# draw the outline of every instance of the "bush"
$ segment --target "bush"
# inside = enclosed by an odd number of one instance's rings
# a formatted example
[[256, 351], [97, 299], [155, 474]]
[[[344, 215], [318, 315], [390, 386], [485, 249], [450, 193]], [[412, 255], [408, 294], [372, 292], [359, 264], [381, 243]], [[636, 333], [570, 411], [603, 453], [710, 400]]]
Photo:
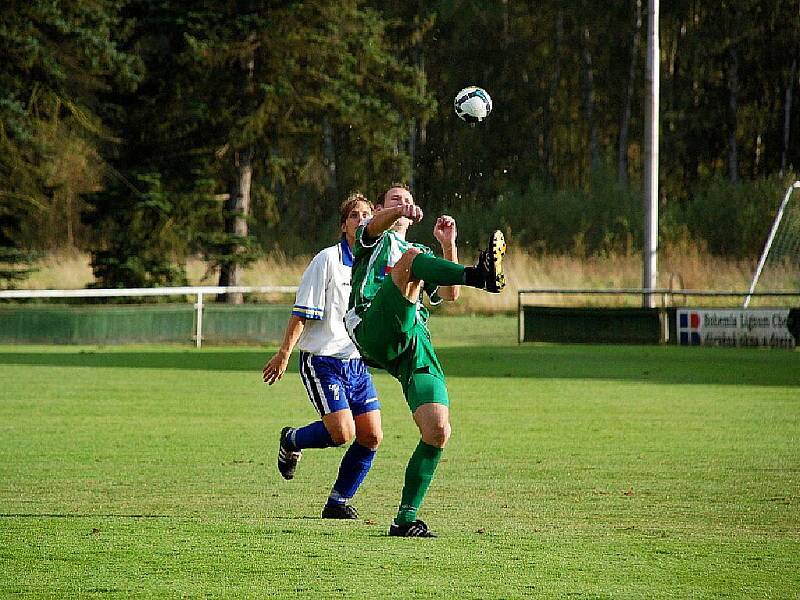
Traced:
[[598, 169], [593, 174], [587, 190], [579, 188], [556, 190], [538, 181], [533, 181], [525, 191], [500, 194], [493, 211], [493, 222], [485, 213], [475, 216], [483, 223], [497, 222], [511, 237], [515, 244], [537, 253], [568, 254], [579, 256], [594, 256], [615, 253], [629, 253], [641, 246], [642, 218], [641, 197], [639, 193], [617, 182], [610, 170]]
[[750, 258], [758, 256], [763, 246], [774, 218], [788, 186], [795, 178], [787, 176], [774, 175], [751, 181], [731, 182], [719, 177], [708, 182], [690, 201], [686, 211], [686, 224], [693, 238], [704, 239], [710, 252], [717, 255], [739, 258]]

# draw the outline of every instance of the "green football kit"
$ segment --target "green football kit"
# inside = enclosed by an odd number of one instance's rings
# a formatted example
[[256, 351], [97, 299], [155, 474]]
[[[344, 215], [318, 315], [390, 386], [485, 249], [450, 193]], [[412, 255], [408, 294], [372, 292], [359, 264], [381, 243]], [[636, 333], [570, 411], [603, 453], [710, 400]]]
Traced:
[[[412, 413], [422, 404], [430, 402], [448, 405], [449, 401], [442, 368], [431, 342], [430, 333], [426, 325], [429, 313], [421, 301], [411, 302], [404, 296], [391, 279], [390, 273], [395, 264], [409, 248], [419, 248], [424, 255], [433, 256], [431, 249], [425, 246], [408, 242], [391, 230], [384, 232], [374, 240], [367, 239], [364, 224], [356, 231], [349, 311], [345, 317], [346, 326], [364, 358], [369, 362], [387, 371], [399, 381]], [[441, 302], [436, 285], [425, 282], [423, 288], [433, 305]], [[456, 270], [464, 271], [462, 266], [453, 264]]]
[[[429, 331], [426, 324], [429, 314], [420, 297], [414, 301], [407, 299], [392, 280], [391, 271], [407, 250], [414, 248], [422, 250], [411, 262], [411, 276], [423, 282], [423, 289], [433, 304], [441, 302], [436, 286], [466, 285], [497, 292], [505, 285], [501, 261], [506, 248], [501, 232], [497, 231], [492, 235], [489, 250], [482, 252], [478, 265], [469, 268], [435, 256], [429, 248], [409, 242], [392, 230], [383, 231], [375, 240], [368, 237], [366, 223], [356, 229], [349, 309], [345, 316], [345, 326], [367, 364], [385, 369], [400, 382], [408, 405], [413, 414], [420, 406], [431, 403], [450, 406], [442, 367], [432, 345]], [[442, 447], [431, 445], [420, 439], [407, 465], [399, 510], [388, 534], [393, 535], [433, 537], [424, 522], [417, 520], [416, 516], [430, 485], [443, 451]]]

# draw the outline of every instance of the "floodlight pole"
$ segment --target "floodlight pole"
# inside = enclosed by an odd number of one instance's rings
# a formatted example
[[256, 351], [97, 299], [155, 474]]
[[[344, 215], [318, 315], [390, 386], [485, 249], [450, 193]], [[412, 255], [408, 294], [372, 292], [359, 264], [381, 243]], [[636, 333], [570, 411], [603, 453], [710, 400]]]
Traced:
[[[657, 279], [658, 224], [658, 174], [659, 152], [659, 106], [660, 72], [659, 11], [659, 0], [649, 0], [648, 9], [648, 37], [645, 76], [646, 87], [645, 92], [644, 171], [644, 192], [643, 196], [644, 210], [643, 271], [642, 288], [646, 290], [656, 289]], [[645, 292], [642, 298], [644, 307], [655, 307], [655, 294]]]

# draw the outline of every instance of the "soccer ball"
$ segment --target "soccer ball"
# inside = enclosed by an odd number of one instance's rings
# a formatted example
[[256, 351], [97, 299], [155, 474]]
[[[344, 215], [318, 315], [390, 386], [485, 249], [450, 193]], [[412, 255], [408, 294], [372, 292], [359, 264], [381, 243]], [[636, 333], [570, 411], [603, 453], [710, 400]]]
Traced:
[[490, 96], [484, 89], [475, 86], [471, 86], [463, 89], [456, 94], [454, 102], [455, 111], [459, 118], [469, 123], [475, 123], [483, 121], [490, 113], [492, 109], [492, 101]]

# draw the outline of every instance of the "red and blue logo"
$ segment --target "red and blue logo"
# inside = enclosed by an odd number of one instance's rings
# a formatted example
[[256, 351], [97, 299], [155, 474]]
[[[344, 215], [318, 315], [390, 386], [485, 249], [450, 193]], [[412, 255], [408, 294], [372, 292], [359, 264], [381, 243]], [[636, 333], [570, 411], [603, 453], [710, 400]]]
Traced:
[[678, 336], [680, 345], [701, 345], [701, 319], [699, 313], [692, 311], [680, 311], [678, 315]]

